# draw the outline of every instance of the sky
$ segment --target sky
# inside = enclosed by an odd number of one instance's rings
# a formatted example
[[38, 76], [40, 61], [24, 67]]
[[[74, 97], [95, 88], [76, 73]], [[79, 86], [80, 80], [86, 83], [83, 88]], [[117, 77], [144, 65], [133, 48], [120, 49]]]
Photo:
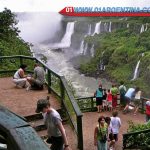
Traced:
[[68, 6], [75, 7], [83, 7], [87, 6], [96, 7], [128, 7], [150, 7], [150, 0], [0, 0], [0, 11], [3, 11], [5, 7], [9, 9], [14, 12], [41, 12], [45, 11], [54, 12], [58, 12], [63, 9], [63, 8]]

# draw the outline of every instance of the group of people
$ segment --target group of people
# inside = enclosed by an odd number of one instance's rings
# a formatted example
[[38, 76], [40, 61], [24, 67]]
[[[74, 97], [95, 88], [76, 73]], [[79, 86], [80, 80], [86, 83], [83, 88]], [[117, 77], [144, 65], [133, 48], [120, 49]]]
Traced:
[[118, 118], [118, 113], [117, 111], [113, 111], [112, 116], [113, 117], [108, 117], [100, 116], [98, 119], [98, 123], [96, 127], [95, 126], [94, 135], [94, 145], [98, 147], [96, 148], [99, 150], [109, 150], [107, 149], [111, 150], [115, 149], [115, 142], [119, 141], [118, 140], [119, 128], [120, 130], [121, 125], [121, 121], [119, 117]]
[[118, 88], [114, 85], [112, 85], [112, 88], [107, 90], [102, 88], [102, 86], [100, 83], [99, 87], [94, 94], [94, 97], [96, 97], [96, 104], [98, 113], [101, 112], [103, 111], [101, 110], [107, 111], [107, 110], [111, 111], [117, 107], [117, 102]]
[[33, 89], [42, 90], [43, 88], [43, 86], [45, 82], [45, 73], [44, 69], [40, 66], [39, 65], [37, 62], [34, 66], [34, 72], [33, 76], [31, 75], [25, 75], [25, 70], [26, 72], [27, 65], [24, 64], [20, 65], [20, 67], [15, 73], [13, 77], [13, 81], [16, 85], [17, 87], [26, 88], [27, 91], [31, 89]]

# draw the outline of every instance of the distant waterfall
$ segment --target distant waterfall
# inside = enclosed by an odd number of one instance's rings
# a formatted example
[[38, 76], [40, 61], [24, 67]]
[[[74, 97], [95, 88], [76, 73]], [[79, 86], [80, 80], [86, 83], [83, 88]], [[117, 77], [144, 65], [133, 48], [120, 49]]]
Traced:
[[144, 29], [144, 25], [142, 24], [140, 31], [140, 33], [144, 32], [145, 30]]
[[94, 57], [94, 44], [93, 44], [90, 50], [91, 56]]
[[80, 54], [84, 54], [84, 40], [81, 41], [80, 50]]
[[129, 23], [127, 23], [127, 28], [129, 28]]
[[136, 67], [135, 68], [134, 75], [132, 80], [135, 80], [137, 78], [138, 74], [139, 67], [140, 63], [140, 59], [137, 63]]
[[109, 27], [109, 32], [111, 32], [111, 26], [112, 22], [110, 22]]
[[66, 31], [65, 35], [63, 37], [59, 46], [65, 48], [66, 47], [70, 47], [71, 43], [71, 37], [74, 32], [74, 26], [75, 22], [68, 22], [67, 24]]
[[145, 31], [147, 31], [148, 27], [147, 26], [147, 22], [146, 25]]
[[91, 31], [92, 27], [91, 29], [91, 24], [89, 24], [88, 27], [88, 35], [91, 35]]
[[93, 35], [97, 34], [95, 33], [99, 34], [100, 33], [101, 21], [97, 23], [96, 22], [95, 29]]

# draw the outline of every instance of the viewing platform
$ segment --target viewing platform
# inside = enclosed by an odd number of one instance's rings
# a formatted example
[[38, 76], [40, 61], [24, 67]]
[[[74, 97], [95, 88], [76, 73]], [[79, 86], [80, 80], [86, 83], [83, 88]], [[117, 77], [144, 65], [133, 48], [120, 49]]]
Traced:
[[[58, 110], [61, 108], [60, 103], [56, 97], [52, 94], [48, 94], [48, 92], [46, 88], [45, 89], [41, 91], [37, 91], [33, 90], [27, 91], [24, 89], [16, 88], [15, 84], [12, 82], [12, 78], [10, 77], [3, 77], [5, 78], [0, 78], [0, 105], [7, 107], [8, 109], [21, 116], [27, 116], [35, 114], [36, 103], [38, 99], [43, 98], [44, 98], [49, 95], [50, 96], [50, 100], [52, 107]], [[83, 127], [83, 136], [84, 150], [95, 150], [95, 147], [93, 143], [94, 130], [96, 125], [97, 125], [97, 120], [100, 115], [108, 116], [112, 116], [110, 112], [104, 112], [100, 113], [94, 112], [87, 112], [83, 113], [82, 123]], [[119, 140], [116, 145], [116, 150], [122, 150], [122, 134], [126, 133], [127, 131], [128, 125], [128, 121], [132, 120], [133, 122], [138, 123], [144, 123], [145, 119], [145, 115], [140, 113], [139, 113], [135, 116], [134, 116], [132, 111], [131, 113], [124, 115], [121, 110], [121, 112], [119, 112], [119, 117], [121, 118], [122, 124], [119, 135]], [[64, 126], [68, 137], [70, 148], [71, 146], [72, 150], [77, 150], [77, 140], [76, 135], [74, 131], [69, 124], [65, 123]], [[46, 130], [44, 130], [37, 133], [41, 136], [45, 136], [46, 134]], [[31, 122], [31, 126], [35, 126], [35, 122]]]

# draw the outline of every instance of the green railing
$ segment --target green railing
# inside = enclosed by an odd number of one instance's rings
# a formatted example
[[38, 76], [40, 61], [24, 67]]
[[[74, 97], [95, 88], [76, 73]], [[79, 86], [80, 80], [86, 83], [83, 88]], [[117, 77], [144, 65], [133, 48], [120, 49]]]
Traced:
[[123, 149], [125, 150], [125, 149], [129, 150], [132, 149], [136, 150], [134, 149], [143, 150], [149, 150], [150, 148], [150, 129], [149, 129], [147, 130], [146, 130], [135, 132], [123, 134]]
[[[82, 121], [82, 114], [78, 105], [71, 91], [70, 92], [70, 88], [67, 83], [66, 79], [62, 76], [59, 75], [53, 71], [45, 64], [40, 60], [36, 58], [27, 56], [16, 55], [18, 56], [6, 56], [0, 57], [0, 73], [1, 77], [4, 73], [5, 77], [7, 75], [11, 75], [19, 68], [20, 64], [25, 64], [29, 65], [27, 72], [32, 73], [33, 71], [33, 67], [35, 62], [39, 63], [44, 69], [46, 73], [46, 80], [49, 94], [50, 93], [52, 92], [57, 95], [60, 100], [62, 108], [64, 109], [72, 126], [76, 132], [78, 140], [78, 148], [81, 150], [83, 150], [83, 140]], [[7, 68], [11, 68], [11, 70], [7, 70]]]

